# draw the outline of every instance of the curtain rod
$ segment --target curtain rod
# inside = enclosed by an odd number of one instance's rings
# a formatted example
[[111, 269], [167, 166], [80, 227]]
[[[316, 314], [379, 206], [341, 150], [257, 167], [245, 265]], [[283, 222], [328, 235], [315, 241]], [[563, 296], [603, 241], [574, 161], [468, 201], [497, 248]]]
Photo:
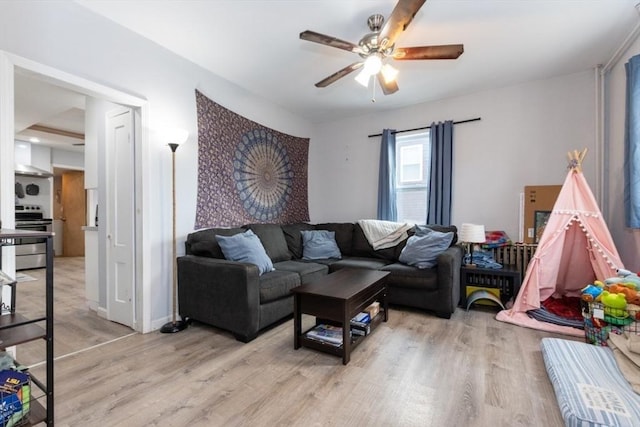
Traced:
[[[392, 134], [395, 134], [409, 132], [419, 130], [429, 129], [432, 127], [430, 126], [424, 126], [426, 127], [421, 127], [417, 128], [401, 130], [392, 132]], [[479, 121], [482, 119], [479, 117], [476, 118], [459, 121], [453, 122], [454, 125], [459, 124], [477, 121]], [[377, 137], [382, 136], [382, 133], [378, 133], [380, 134], [376, 134], [368, 135], [368, 138]]]

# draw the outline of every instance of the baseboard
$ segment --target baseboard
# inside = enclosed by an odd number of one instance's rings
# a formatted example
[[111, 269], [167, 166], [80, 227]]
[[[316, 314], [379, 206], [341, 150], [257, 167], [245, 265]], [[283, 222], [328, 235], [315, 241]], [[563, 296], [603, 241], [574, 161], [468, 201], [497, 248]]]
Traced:
[[108, 318], [108, 314], [106, 309], [101, 307], [97, 307], [96, 310], [97, 315], [102, 318], [109, 320]]
[[98, 303], [95, 301], [90, 300], [86, 300], [85, 303], [87, 307], [91, 310], [95, 312], [98, 312], [99, 308]]

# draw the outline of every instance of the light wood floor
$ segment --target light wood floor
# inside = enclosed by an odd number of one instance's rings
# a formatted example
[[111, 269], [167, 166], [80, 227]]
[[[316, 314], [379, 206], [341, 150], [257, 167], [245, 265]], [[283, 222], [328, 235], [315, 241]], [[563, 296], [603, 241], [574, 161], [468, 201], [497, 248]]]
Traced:
[[[229, 333], [197, 323], [177, 334], [135, 334], [58, 359], [55, 363], [56, 425], [62, 426], [435, 426], [563, 426], [552, 386], [546, 374], [539, 346], [540, 338], [554, 335], [494, 321], [494, 311], [458, 309], [449, 321], [422, 312], [392, 307], [389, 322], [381, 326], [355, 350], [348, 365], [343, 367], [340, 358], [306, 349], [293, 350], [293, 322], [290, 318], [246, 345], [236, 341]], [[87, 338], [76, 332], [77, 325], [56, 321], [56, 334], [65, 341], [56, 347], [71, 348], [95, 346], [103, 337]], [[40, 377], [45, 367], [37, 366], [31, 370]], [[313, 319], [305, 316], [304, 321], [309, 326]]]
[[[58, 357], [110, 341], [116, 338], [124, 336], [133, 332], [130, 328], [101, 318], [93, 311], [88, 309], [85, 302], [85, 290], [84, 257], [57, 257], [54, 261], [54, 356]], [[30, 318], [34, 318], [44, 316], [45, 310], [44, 284], [45, 276], [45, 269], [37, 269], [20, 271], [38, 280], [21, 282], [17, 283], [17, 292], [16, 303], [17, 311]], [[43, 341], [37, 341], [21, 345], [16, 348], [18, 359], [22, 364], [29, 366], [44, 361], [45, 357], [45, 346]]]

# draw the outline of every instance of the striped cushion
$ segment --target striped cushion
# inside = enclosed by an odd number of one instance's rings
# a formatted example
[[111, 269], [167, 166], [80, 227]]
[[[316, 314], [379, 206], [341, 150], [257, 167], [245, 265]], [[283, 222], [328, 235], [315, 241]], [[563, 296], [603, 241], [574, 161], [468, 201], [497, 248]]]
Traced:
[[640, 395], [636, 394], [619, 371], [612, 351], [607, 347], [600, 347], [580, 342], [551, 338], [543, 338], [541, 344], [542, 353], [548, 374], [553, 386], [566, 426], [640, 426]]

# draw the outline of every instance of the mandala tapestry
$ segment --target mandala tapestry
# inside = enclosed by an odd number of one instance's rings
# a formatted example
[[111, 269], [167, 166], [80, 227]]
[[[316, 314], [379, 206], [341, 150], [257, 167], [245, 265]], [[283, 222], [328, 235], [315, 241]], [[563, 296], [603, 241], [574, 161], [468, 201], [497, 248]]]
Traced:
[[219, 105], [196, 90], [198, 122], [198, 189], [195, 228], [218, 227], [232, 227], [250, 223], [291, 223], [308, 221], [307, 170], [309, 139], [290, 136], [268, 128], [245, 118]]

